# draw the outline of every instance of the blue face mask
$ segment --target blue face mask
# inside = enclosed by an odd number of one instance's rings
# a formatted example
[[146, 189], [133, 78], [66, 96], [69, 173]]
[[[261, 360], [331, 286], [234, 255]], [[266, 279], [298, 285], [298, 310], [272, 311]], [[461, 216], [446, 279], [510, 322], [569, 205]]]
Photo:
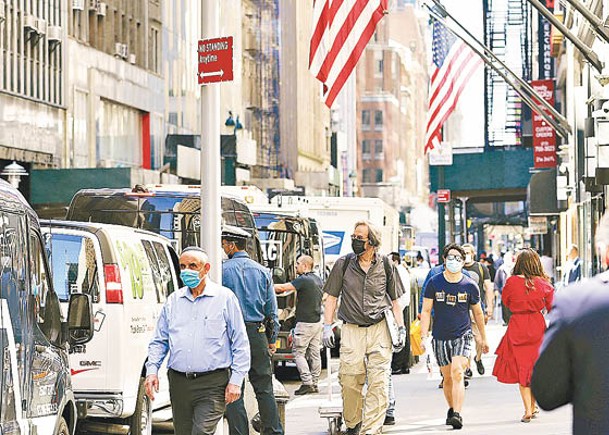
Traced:
[[463, 266], [463, 265], [460, 261], [454, 260], [446, 260], [445, 264], [447, 269], [448, 270], [452, 273], [457, 273], [461, 271]]
[[192, 289], [198, 287], [202, 280], [199, 276], [199, 271], [189, 270], [181, 270], [180, 277], [185, 285]]

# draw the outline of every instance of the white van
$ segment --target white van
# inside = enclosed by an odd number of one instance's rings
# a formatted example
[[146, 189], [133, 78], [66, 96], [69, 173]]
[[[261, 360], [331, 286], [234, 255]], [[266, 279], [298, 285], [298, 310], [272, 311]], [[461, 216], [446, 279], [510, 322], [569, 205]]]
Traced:
[[85, 420], [81, 428], [93, 431], [105, 431], [111, 424], [111, 433], [125, 433], [138, 434], [151, 433], [153, 412], [170, 406], [168, 383], [162, 371], [161, 390], [152, 404], [145, 394], [144, 381], [148, 345], [152, 337], [163, 305], [168, 295], [178, 288], [177, 257], [168, 239], [150, 232], [121, 226], [92, 223], [42, 221], [42, 227], [51, 266], [54, 285], [61, 301], [67, 301], [70, 295], [76, 293], [89, 294], [92, 300], [95, 324], [95, 336], [89, 344], [72, 348], [70, 357], [75, 395], [80, 419]]
[[67, 323], [63, 318], [60, 303], [52, 284], [37, 216], [18, 191], [0, 179], [0, 434], [74, 435], [76, 426], [77, 414], [68, 361], [67, 344], [84, 346], [93, 336], [93, 316], [89, 297], [81, 294], [70, 296]]

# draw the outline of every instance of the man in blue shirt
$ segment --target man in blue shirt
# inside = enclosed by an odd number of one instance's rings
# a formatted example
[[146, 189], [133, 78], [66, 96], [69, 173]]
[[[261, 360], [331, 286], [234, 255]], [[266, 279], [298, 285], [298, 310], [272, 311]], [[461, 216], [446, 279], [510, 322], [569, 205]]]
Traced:
[[460, 430], [464, 424], [460, 414], [464, 398], [464, 372], [468, 365], [471, 354], [473, 338], [469, 310], [471, 305], [475, 320], [478, 324], [481, 337], [483, 353], [488, 353], [484, 323], [484, 316], [480, 303], [480, 292], [476, 283], [470, 278], [463, 275], [462, 271], [465, 261], [465, 250], [456, 244], [449, 244], [444, 249], [443, 255], [445, 270], [431, 278], [425, 290], [421, 321], [421, 336], [425, 344], [430, 324], [432, 307], [434, 311], [433, 338], [433, 349], [444, 380], [444, 395], [449, 407], [446, 424]]
[[158, 371], [165, 357], [169, 354], [168, 367], [169, 386], [175, 432], [180, 435], [194, 434], [213, 435], [228, 403], [232, 403], [240, 397], [243, 380], [250, 367], [250, 349], [243, 319], [237, 298], [230, 290], [211, 281], [208, 277], [210, 266], [208, 257], [201, 248], [192, 247], [184, 250], [180, 258], [181, 277], [186, 286], [170, 295], [162, 309], [153, 339], [149, 345], [145, 386], [148, 397], [153, 401], [159, 385]]
[[[271, 276], [267, 269], [251, 259], [245, 250], [249, 234], [237, 227], [224, 226], [222, 230], [222, 248], [229, 259], [223, 263], [223, 284], [234, 292], [240, 304], [242, 310], [250, 345], [251, 361], [251, 368], [249, 372], [249, 379], [256, 394], [262, 427], [261, 435], [284, 435], [273, 391], [271, 357], [274, 352], [279, 326], [277, 311], [277, 303]], [[231, 435], [249, 435], [249, 424], [242, 396], [239, 399], [227, 407], [226, 415], [228, 419]], [[272, 322], [272, 329], [267, 336], [268, 320]]]

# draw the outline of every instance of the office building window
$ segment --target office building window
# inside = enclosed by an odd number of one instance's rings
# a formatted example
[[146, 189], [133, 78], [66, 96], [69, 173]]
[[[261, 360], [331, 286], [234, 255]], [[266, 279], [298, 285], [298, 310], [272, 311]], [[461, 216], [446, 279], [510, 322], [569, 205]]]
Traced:
[[384, 66], [384, 62], [383, 57], [384, 53], [383, 50], [375, 50], [375, 58], [374, 73], [375, 77], [379, 78], [383, 76]]
[[370, 111], [368, 110], [363, 110], [362, 113], [362, 130], [369, 130], [370, 128]]
[[381, 140], [375, 140], [375, 154], [378, 155], [383, 153], [383, 141]]
[[375, 126], [375, 130], [382, 130], [383, 122], [383, 113], [381, 110], [377, 110], [376, 109], [374, 118]]
[[370, 140], [363, 140], [362, 143], [362, 154], [370, 154], [371, 152]]
[[383, 169], [376, 169], [376, 178], [375, 182], [379, 183], [382, 182], [383, 182]]
[[364, 183], [368, 183], [372, 182], [371, 175], [372, 175], [371, 172], [372, 170], [368, 168], [362, 170], [362, 182]]

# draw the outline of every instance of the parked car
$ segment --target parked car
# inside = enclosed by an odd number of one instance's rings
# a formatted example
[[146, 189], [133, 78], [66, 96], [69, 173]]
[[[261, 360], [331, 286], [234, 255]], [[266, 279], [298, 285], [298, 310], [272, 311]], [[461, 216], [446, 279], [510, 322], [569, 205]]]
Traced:
[[[200, 246], [200, 187], [193, 185], [147, 185], [128, 188], [83, 189], [77, 192], [70, 203], [66, 219], [72, 221], [107, 223], [143, 229], [165, 236], [171, 241], [177, 252], [188, 246]], [[251, 258], [262, 264], [262, 254], [254, 219], [250, 210], [245, 202], [239, 198], [223, 194], [221, 200], [223, 223], [241, 228], [252, 235], [248, 242], [246, 249]]]
[[[160, 382], [160, 390], [152, 404], [145, 394], [145, 365], [148, 345], [152, 337], [163, 305], [168, 295], [178, 288], [178, 259], [168, 239], [151, 232], [122, 226], [86, 222], [42, 221], [42, 228], [50, 261], [54, 286], [61, 302], [67, 302], [71, 294], [88, 294], [93, 302], [95, 325], [95, 337], [88, 345], [71, 348], [70, 353], [74, 389], [80, 418], [84, 419], [81, 428], [102, 432], [110, 425], [113, 430], [128, 431], [134, 435], [152, 433], [152, 412], [171, 406], [167, 381]], [[160, 379], [167, 378], [161, 373]]]
[[66, 301], [68, 311], [67, 322], [63, 319], [62, 308], [52, 282], [37, 216], [18, 191], [5, 182], [0, 180], [0, 264], [1, 270], [0, 283], [0, 434], [74, 434], [77, 421], [77, 409], [72, 386], [67, 347], [84, 346], [93, 337], [93, 316], [89, 296], [82, 294], [69, 295]]

